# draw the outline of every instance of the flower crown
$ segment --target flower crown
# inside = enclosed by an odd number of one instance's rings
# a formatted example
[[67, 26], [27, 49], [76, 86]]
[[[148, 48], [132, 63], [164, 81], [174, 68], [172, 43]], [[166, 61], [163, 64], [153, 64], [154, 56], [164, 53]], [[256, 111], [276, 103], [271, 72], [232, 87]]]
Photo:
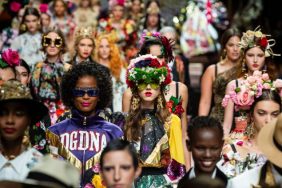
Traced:
[[246, 110], [250, 109], [251, 105], [253, 104], [254, 100], [262, 95], [262, 91], [265, 90], [277, 90], [281, 98], [282, 96], [282, 80], [280, 79], [276, 79], [275, 81], [271, 81], [268, 74], [267, 73], [263, 73], [260, 71], [254, 71], [253, 75], [252, 76], [248, 76], [245, 80], [243, 80], [240, 86], [234, 86], [228, 94], [226, 94], [222, 102], [222, 106], [225, 107], [227, 106], [229, 100], [231, 100], [234, 102], [236, 111], [242, 110]]
[[172, 48], [172, 41], [166, 38], [165, 36], [161, 35], [161, 33], [157, 32], [149, 32], [145, 30], [141, 35], [139, 43], [140, 48], [146, 42], [144, 41], [151, 40], [160, 40], [164, 48], [164, 53], [168, 60], [168, 61], [172, 61], [174, 58]]
[[273, 39], [267, 39], [268, 36], [271, 36], [262, 33], [260, 28], [258, 27], [253, 31], [249, 30], [246, 32], [244, 32], [240, 42], [239, 41], [239, 46], [242, 51], [246, 51], [246, 50], [257, 46], [261, 48], [261, 49], [265, 51], [265, 55], [266, 57], [273, 56], [280, 56], [280, 54], [276, 54], [272, 51], [271, 47], [275, 45], [275, 40]]
[[133, 88], [137, 87], [139, 83], [143, 82], [148, 83], [156, 82], [156, 81], [161, 85], [165, 86], [169, 84], [171, 82], [171, 78], [170, 71], [166, 63], [158, 61], [157, 57], [147, 54], [148, 55], [143, 55], [131, 60], [129, 65], [127, 69], [127, 80], [126, 80], [128, 87]]
[[77, 29], [75, 33], [75, 37], [76, 39], [79, 38], [88, 38], [93, 39], [94, 42], [95, 35], [95, 31], [91, 28], [93, 27], [81, 27]]
[[13, 49], [7, 49], [1, 52], [3, 53], [0, 53], [0, 68], [13, 67], [18, 66], [20, 62], [20, 58], [18, 52], [16, 51], [11, 50]]
[[108, 4], [110, 9], [111, 10], [112, 10], [114, 6], [118, 5], [123, 6], [125, 6], [125, 2], [126, 4], [125, 0], [109, 0]]
[[106, 38], [109, 42], [110, 43], [116, 43], [118, 41], [118, 37], [116, 31], [113, 30], [109, 32], [102, 32], [97, 35], [95, 41], [97, 44], [97, 41], [101, 41], [101, 39]]

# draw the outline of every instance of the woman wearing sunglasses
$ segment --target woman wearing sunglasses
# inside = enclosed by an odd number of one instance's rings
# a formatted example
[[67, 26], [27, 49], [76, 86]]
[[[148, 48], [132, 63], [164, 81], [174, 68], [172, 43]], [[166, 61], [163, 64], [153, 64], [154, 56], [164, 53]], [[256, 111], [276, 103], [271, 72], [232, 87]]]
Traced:
[[127, 70], [127, 83], [132, 92], [131, 104], [127, 120], [125, 126], [125, 137], [136, 149], [139, 155], [140, 164], [143, 167], [142, 174], [138, 179], [136, 183], [136, 187], [162, 187], [169, 184], [185, 173], [184, 166], [184, 155], [182, 142], [181, 121], [178, 116], [170, 113], [166, 107], [166, 102], [164, 94], [165, 88], [171, 81], [170, 71], [164, 61], [159, 61], [155, 56], [149, 55], [144, 55], [132, 60]]
[[36, 63], [33, 70], [31, 78], [31, 87], [35, 96], [38, 100], [42, 102], [48, 107], [52, 125], [56, 122], [58, 116], [63, 112], [64, 108], [62, 104], [59, 90], [59, 86], [64, 72], [64, 64], [62, 63], [61, 56], [66, 50], [66, 46], [64, 38], [62, 32], [59, 30], [50, 30], [43, 34], [42, 39], [42, 44], [43, 50], [46, 55], [45, 60], [40, 62]]
[[67, 72], [63, 76], [61, 84], [61, 91], [63, 104], [71, 109], [71, 118], [60, 122], [48, 128], [47, 133], [47, 137], [50, 142], [51, 153], [62, 157], [81, 170], [82, 175], [81, 179], [83, 179], [85, 171], [98, 164], [100, 153], [110, 140], [122, 137], [123, 133], [119, 127], [106, 121], [99, 116], [99, 112], [108, 106], [112, 99], [112, 86], [111, 79], [106, 71], [99, 66], [92, 62], [85, 62], [74, 66]]

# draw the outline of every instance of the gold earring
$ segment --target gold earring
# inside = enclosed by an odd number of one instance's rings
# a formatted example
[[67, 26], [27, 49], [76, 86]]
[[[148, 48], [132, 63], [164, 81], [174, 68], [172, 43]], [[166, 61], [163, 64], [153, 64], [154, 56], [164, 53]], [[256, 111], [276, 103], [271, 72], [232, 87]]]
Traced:
[[222, 62], [226, 57], [227, 53], [226, 49], [225, 48], [222, 53], [220, 58]]
[[157, 99], [157, 110], [159, 111], [164, 108], [163, 101], [163, 99], [161, 95], [159, 95]]
[[267, 71], [267, 66], [265, 64], [264, 67], [262, 71], [264, 73], [268, 72]]
[[134, 111], [138, 109], [140, 104], [140, 98], [135, 96], [133, 96], [131, 104], [131, 109]]

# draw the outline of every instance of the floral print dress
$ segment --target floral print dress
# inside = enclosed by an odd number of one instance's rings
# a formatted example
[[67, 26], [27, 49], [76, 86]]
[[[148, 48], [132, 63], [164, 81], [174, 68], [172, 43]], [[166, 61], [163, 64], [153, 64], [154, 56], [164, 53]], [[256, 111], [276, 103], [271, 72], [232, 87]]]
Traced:
[[55, 63], [49, 63], [46, 61], [44, 62], [40, 62], [36, 64], [33, 70], [32, 74], [31, 83], [31, 87], [35, 96], [38, 100], [42, 102], [48, 107], [51, 120], [51, 125], [55, 124], [55, 123], [57, 119], [64, 111], [64, 106], [62, 103], [59, 90], [59, 85], [61, 81], [61, 79], [64, 73], [64, 67], [63, 63], [59, 61]]

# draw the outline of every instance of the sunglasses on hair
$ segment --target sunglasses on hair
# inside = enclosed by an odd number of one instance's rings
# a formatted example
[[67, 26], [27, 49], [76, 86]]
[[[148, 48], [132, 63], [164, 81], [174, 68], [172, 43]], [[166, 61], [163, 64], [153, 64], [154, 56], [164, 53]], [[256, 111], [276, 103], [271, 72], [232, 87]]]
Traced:
[[99, 89], [97, 88], [76, 88], [74, 89], [73, 90], [73, 95], [76, 97], [82, 97], [86, 94], [90, 97], [95, 97], [99, 96]]
[[138, 90], [142, 91], [146, 89], [149, 84], [150, 86], [150, 88], [155, 90], [159, 88], [160, 86], [160, 84], [156, 82], [151, 82], [153, 83], [139, 83], [137, 87], [138, 87]]
[[52, 38], [45, 36], [43, 37], [43, 41], [42, 45], [45, 47], [51, 46], [52, 44], [52, 43], [58, 48], [62, 46], [63, 44], [62, 38], [60, 37], [55, 38], [57, 39], [52, 40]]

